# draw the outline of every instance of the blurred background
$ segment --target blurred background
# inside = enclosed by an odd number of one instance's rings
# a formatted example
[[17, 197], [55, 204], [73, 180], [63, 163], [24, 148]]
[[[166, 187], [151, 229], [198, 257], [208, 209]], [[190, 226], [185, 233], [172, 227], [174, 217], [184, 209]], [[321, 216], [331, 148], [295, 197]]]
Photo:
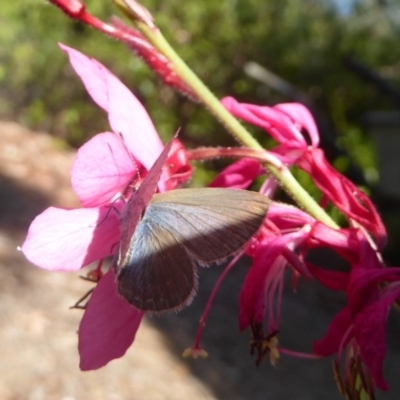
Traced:
[[[237, 294], [247, 266], [239, 267], [224, 284], [210, 318], [205, 347], [210, 353], [209, 359], [194, 362], [180, 359], [180, 354], [192, 342], [202, 307], [221, 269], [201, 271], [201, 290], [192, 307], [179, 314], [146, 321], [137, 342], [126, 357], [98, 372], [82, 374], [78, 370], [75, 334], [80, 314], [66, 309], [88, 288], [77, 276], [52, 274], [29, 267], [15, 248], [21, 244], [32, 218], [50, 205], [76, 207], [76, 200], [69, 186], [69, 168], [75, 149], [96, 133], [108, 130], [107, 116], [91, 101], [57, 45], [60, 41], [97, 59], [115, 73], [143, 102], [164, 141], [181, 127], [181, 138], [188, 147], [235, 144], [227, 133], [201, 108], [163, 85], [147, 66], [123, 45], [65, 16], [60, 10], [43, 0], [23, 0], [1, 4], [0, 16], [0, 255], [1, 269], [0, 316], [2, 320], [0, 352], [5, 355], [0, 362], [3, 381], [0, 385], [0, 399], [183, 399], [188, 397], [202, 399], [303, 399], [338, 398], [329, 361], [282, 360], [276, 370], [267, 363], [257, 370], [248, 354], [249, 334], [237, 332]], [[370, 194], [382, 214], [389, 231], [389, 242], [385, 256], [390, 265], [400, 265], [400, 255], [397, 237], [400, 232], [400, 112], [400, 0], [233, 0], [176, 1], [143, 0], [166, 37], [182, 57], [219, 97], [229, 95], [248, 103], [273, 105], [280, 102], [298, 101], [309, 107], [318, 123], [324, 148], [331, 162]], [[288, 282], [287, 315], [283, 323], [281, 341], [301, 351], [311, 351], [311, 340], [322, 336], [331, 317], [340, 309], [344, 299], [304, 283], [293, 296]], [[399, 330], [398, 316], [390, 320], [389, 339], [391, 356], [386, 367], [392, 390], [378, 398], [399, 399], [400, 387], [396, 374], [399, 347], [394, 339]], [[118, 11], [109, 0], [86, 0], [88, 11], [106, 21]], [[216, 161], [198, 166], [195, 178], [199, 184], [209, 181], [224, 162]], [[268, 140], [263, 132], [252, 131], [267, 146]], [[312, 190], [312, 185], [296, 172], [301, 180]], [[302, 339], [296, 334], [305, 331]]]

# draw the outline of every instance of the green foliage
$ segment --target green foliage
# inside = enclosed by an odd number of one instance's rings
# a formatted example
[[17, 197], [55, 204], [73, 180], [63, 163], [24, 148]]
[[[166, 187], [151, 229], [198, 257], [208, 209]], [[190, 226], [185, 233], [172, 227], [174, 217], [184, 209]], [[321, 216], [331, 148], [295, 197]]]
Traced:
[[[338, 16], [328, 0], [287, 0], [277, 1], [241, 0], [225, 0], [218, 2], [211, 0], [179, 2], [143, 0], [143, 4], [151, 11], [164, 34], [185, 60], [218, 96], [232, 95], [243, 101], [261, 104], [270, 104], [288, 100], [270, 91], [244, 74], [243, 69], [245, 62], [254, 61], [266, 67], [310, 95], [331, 118], [338, 132], [341, 144], [359, 155], [358, 160], [364, 168], [370, 168], [373, 163], [369, 144], [359, 125], [360, 115], [364, 110], [391, 106], [388, 102], [378, 96], [376, 91], [342, 66], [343, 54], [350, 53], [374, 69], [396, 64], [400, 54], [396, 32], [392, 25], [378, 26], [362, 23], [362, 19], [370, 9], [361, 2], [355, 14], [349, 17]], [[78, 79], [71, 71], [65, 55], [57, 47], [56, 42], [62, 42], [98, 59], [120, 77], [144, 103], [162, 136], [168, 137], [180, 127], [183, 136], [189, 144], [222, 145], [233, 144], [231, 140], [221, 127], [199, 107], [162, 85], [152, 72], [122, 44], [67, 18], [62, 12], [48, 3], [37, 0], [26, 0], [22, 2], [4, 2], [0, 19], [0, 117], [15, 119], [33, 128], [45, 129], [77, 146], [94, 134], [108, 129], [106, 116], [90, 101]], [[108, 1], [86, 0], [86, 6], [91, 13], [104, 20], [119, 11]], [[262, 141], [265, 136], [259, 133]]]

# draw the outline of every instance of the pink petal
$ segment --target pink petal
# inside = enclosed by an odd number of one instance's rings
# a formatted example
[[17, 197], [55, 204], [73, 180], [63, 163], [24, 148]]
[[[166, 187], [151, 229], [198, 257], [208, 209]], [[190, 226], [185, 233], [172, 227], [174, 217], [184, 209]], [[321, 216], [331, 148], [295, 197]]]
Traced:
[[260, 193], [264, 194], [265, 196], [270, 198], [274, 198], [276, 191], [279, 187], [278, 181], [273, 177], [271, 176], [265, 180], [260, 189]]
[[80, 200], [83, 207], [92, 207], [111, 202], [115, 195], [124, 190], [131, 180], [137, 174], [133, 159], [132, 159], [120, 137], [111, 133], [102, 133], [95, 136], [81, 147], [78, 151], [71, 170], [71, 177], [72, 185]]
[[165, 180], [165, 187], [159, 184], [158, 184], [160, 191], [170, 190], [174, 189], [179, 186], [183, 183], [186, 182], [192, 177], [193, 169], [189, 162], [188, 158], [188, 154], [183, 144], [179, 140], [175, 138], [172, 143], [171, 149], [169, 152], [167, 161], [163, 168], [162, 172], [162, 176]]
[[349, 218], [358, 222], [370, 232], [374, 234], [381, 249], [386, 241], [386, 231], [378, 213], [371, 201], [367, 196], [350, 181], [331, 166], [326, 159], [322, 150], [315, 148], [310, 148], [304, 154], [298, 165], [311, 176], [315, 183], [328, 199]]
[[319, 135], [318, 130], [313, 117], [309, 110], [303, 105], [299, 103], [282, 103], [275, 106], [274, 105], [274, 109], [278, 109], [286, 113], [294, 121], [307, 131], [310, 137], [312, 146], [317, 148], [319, 145]]
[[295, 125], [290, 117], [286, 113], [281, 111], [275, 107], [261, 106], [236, 102], [238, 101], [231, 97], [226, 97], [221, 100], [221, 102], [227, 110], [237, 117], [264, 129], [276, 140], [281, 144], [285, 144], [291, 147], [306, 147], [307, 144], [299, 129]]
[[108, 207], [67, 210], [51, 207], [34, 219], [28, 231], [28, 235], [22, 247], [22, 251], [31, 262], [44, 269], [60, 271], [72, 271], [77, 270], [95, 261], [113, 254], [115, 247], [119, 240], [119, 217], [116, 212]]
[[315, 276], [318, 281], [326, 287], [332, 290], [345, 291], [347, 290], [349, 279], [349, 273], [347, 272], [334, 271], [330, 270], [325, 270], [319, 267], [315, 266], [310, 263], [307, 263], [307, 266], [310, 272]]
[[[315, 354], [322, 356], [329, 356], [334, 354], [346, 346], [347, 342], [341, 343], [348, 330], [351, 327], [352, 321], [350, 309], [346, 307], [337, 314], [332, 321], [325, 336], [319, 341], [314, 341], [313, 347]], [[350, 334], [346, 336], [350, 339]]]
[[[276, 263], [280, 263], [287, 264], [287, 262], [281, 255], [286, 246], [295, 247], [295, 244], [304, 237], [304, 233], [300, 231], [285, 235], [269, 238], [259, 244], [259, 247], [253, 257], [253, 264], [246, 276], [245, 280], [242, 287], [239, 298], [239, 326], [240, 330], [246, 329], [252, 321], [258, 322], [262, 322], [264, 317], [265, 305], [265, 289], [267, 282], [267, 276]], [[268, 280], [273, 279], [270, 276]]]
[[383, 268], [372, 270], [364, 268], [362, 266], [357, 266], [351, 270], [350, 281], [347, 295], [349, 299], [349, 304], [354, 314], [358, 312], [366, 306], [378, 300], [380, 293], [379, 285], [386, 282], [396, 281], [400, 280], [400, 268]]
[[99, 62], [73, 49], [61, 44], [58, 45], [68, 54], [72, 66], [83, 82], [89, 94], [96, 103], [108, 113], [110, 125], [114, 132], [123, 136], [128, 149], [140, 163], [149, 169], [164, 147], [147, 112], [139, 101], [129, 90], [126, 86], [119, 81], [117, 77], [113, 74]]
[[111, 360], [122, 357], [133, 342], [143, 316], [143, 312], [132, 306], [117, 294], [117, 287], [115, 281], [115, 276], [111, 268], [103, 277], [97, 285], [91, 297], [80, 324], [79, 331], [79, 342], [78, 346], [80, 357], [80, 368], [84, 371], [97, 369], [105, 365]]
[[252, 159], [247, 159], [245, 158], [235, 162], [222, 171], [208, 186], [211, 187], [222, 187], [240, 189], [244, 189], [248, 188], [255, 178], [259, 175], [261, 171], [261, 167], [259, 162]]
[[333, 249], [345, 259], [353, 265], [357, 263], [359, 259], [359, 242], [357, 235], [358, 230], [353, 228], [345, 229], [334, 229], [319, 222], [316, 222], [313, 227], [310, 237], [307, 243], [309, 248], [322, 247], [327, 247]]
[[252, 321], [259, 322], [263, 321], [265, 310], [265, 293], [264, 295], [266, 277], [269, 271], [280, 255], [282, 251], [283, 243], [271, 243], [272, 245], [265, 247], [254, 256], [253, 264], [247, 274], [240, 293], [239, 300], [239, 328], [241, 331], [247, 328]]
[[280, 230], [290, 230], [302, 227], [307, 224], [311, 225], [315, 224], [315, 219], [308, 214], [296, 207], [288, 204], [275, 202], [271, 202], [270, 206], [268, 210], [268, 220], [272, 221]]
[[386, 352], [386, 322], [389, 310], [394, 301], [400, 296], [400, 292], [396, 291], [388, 296], [364, 308], [357, 316], [354, 323], [354, 331], [357, 342], [359, 344], [361, 357], [366, 366], [367, 366], [372, 377], [377, 386], [382, 390], [388, 390], [388, 386], [383, 377], [383, 363]]

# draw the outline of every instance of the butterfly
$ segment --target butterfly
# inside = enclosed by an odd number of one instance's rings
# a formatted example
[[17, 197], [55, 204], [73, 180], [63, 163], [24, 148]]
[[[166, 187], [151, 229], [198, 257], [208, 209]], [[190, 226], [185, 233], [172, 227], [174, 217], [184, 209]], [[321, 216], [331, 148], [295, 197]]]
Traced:
[[166, 311], [179, 310], [190, 303], [195, 295], [198, 287], [197, 265], [206, 266], [216, 263], [220, 263], [239, 252], [259, 230], [265, 217], [270, 200], [262, 194], [252, 191], [216, 188], [201, 188], [177, 189], [161, 193], [155, 193], [162, 169], [166, 162], [172, 143], [172, 139], [166, 146], [145, 177], [138, 189], [133, 191], [121, 215], [121, 237], [118, 250], [113, 262], [119, 294], [138, 309], [158, 313]]

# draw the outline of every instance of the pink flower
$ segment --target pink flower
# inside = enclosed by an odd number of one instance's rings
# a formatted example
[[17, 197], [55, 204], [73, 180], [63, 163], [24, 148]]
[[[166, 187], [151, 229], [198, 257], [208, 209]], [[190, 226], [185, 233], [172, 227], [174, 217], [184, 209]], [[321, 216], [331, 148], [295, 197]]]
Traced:
[[[250, 326], [253, 334], [253, 344], [255, 349], [259, 349], [256, 363], [259, 365], [263, 358], [262, 345], [255, 342], [268, 338], [274, 337], [278, 334], [280, 325], [284, 275], [288, 265], [289, 257], [295, 258], [294, 250], [305, 239], [310, 227], [306, 226], [303, 230], [279, 236], [265, 237], [260, 241], [256, 247], [251, 268], [247, 274], [240, 293], [239, 302], [239, 329], [243, 330]], [[300, 265], [300, 269], [306, 278], [309, 274], [298, 259], [295, 266]], [[265, 316], [267, 320], [266, 334], [260, 336], [259, 332], [262, 332], [263, 323]], [[299, 271], [294, 270], [294, 275], [299, 275]]]
[[[264, 107], [247, 104], [240, 104], [232, 98], [224, 98], [221, 103], [236, 116], [265, 129], [279, 143], [271, 152], [288, 166], [297, 165], [310, 175], [319, 189], [349, 220], [350, 228], [337, 230], [328, 227], [293, 207], [272, 203], [264, 228], [248, 252], [253, 258], [253, 263], [246, 277], [240, 294], [239, 329], [251, 327], [253, 334], [252, 351], [258, 351], [257, 363], [261, 362], [267, 352], [274, 353], [273, 362], [280, 350], [290, 354], [294, 352], [277, 347], [277, 335], [279, 330], [283, 272], [291, 265], [295, 282], [299, 276], [309, 279], [315, 276], [327, 289], [347, 291], [349, 305], [333, 320], [325, 338], [315, 344], [315, 353], [320, 356], [333, 354], [349, 346], [353, 349], [348, 352], [358, 364], [357, 373], [353, 367], [352, 373], [370, 375], [378, 387], [387, 388], [382, 376], [382, 364], [385, 351], [385, 321], [390, 306], [400, 294], [399, 271], [385, 268], [363, 233], [363, 229], [372, 233], [380, 249], [386, 242], [385, 228], [375, 208], [367, 196], [329, 164], [319, 146], [318, 132], [312, 117], [306, 108], [299, 104], [281, 104], [274, 107]], [[303, 261], [304, 255], [310, 248], [327, 247], [332, 249], [347, 261], [351, 268], [350, 272], [329, 271]], [[216, 178], [216, 182], [224, 186], [237, 184], [233, 177], [238, 176], [240, 182], [246, 182], [247, 177], [254, 179], [257, 175], [245, 164], [236, 163], [235, 168], [229, 167]], [[260, 190], [272, 197], [276, 186], [273, 178], [268, 178]], [[267, 318], [266, 333], [262, 332], [264, 318]], [[309, 136], [307, 141], [302, 132]], [[385, 281], [385, 289], [380, 287]]]
[[[279, 104], [273, 107], [261, 106], [239, 103], [231, 97], [222, 98], [223, 105], [234, 115], [265, 130], [280, 144], [271, 151], [282, 160], [281, 161], [290, 166], [295, 164], [309, 174], [323, 194], [328, 199], [348, 218], [351, 224], [355, 222], [373, 234], [378, 244], [380, 249], [386, 244], [386, 231], [378, 213], [369, 198], [349, 180], [333, 168], [326, 159], [322, 150], [318, 148], [319, 144], [319, 135], [314, 121], [311, 114], [303, 105], [296, 103]], [[304, 138], [303, 130], [310, 136], [308, 141]]]
[[[39, 267], [55, 271], [74, 271], [114, 254], [120, 238], [120, 222], [117, 210], [122, 211], [124, 205], [123, 196], [138, 176], [138, 167], [142, 174], [151, 167], [163, 149], [162, 143], [145, 109], [131, 92], [114, 75], [98, 62], [73, 49], [59, 45], [68, 54], [72, 66], [80, 77], [93, 100], [108, 113], [109, 123], [115, 133], [105, 132], [97, 135], [79, 149], [71, 170], [72, 187], [77, 194], [83, 208], [67, 210], [51, 207], [38, 216], [32, 223], [22, 249], [26, 257]], [[79, 328], [79, 341], [80, 365], [82, 371], [99, 368], [111, 360], [122, 356], [133, 341], [143, 315], [142, 311], [136, 309], [118, 295], [113, 271], [109, 270], [100, 280], [93, 293], [86, 309]], [[191, 168], [186, 161], [184, 148], [177, 142], [171, 151], [168, 164], [171, 168], [164, 168], [161, 180], [158, 185], [160, 190], [171, 189], [191, 176]]]
[[306, 107], [298, 103], [285, 103], [279, 104], [273, 107], [239, 103], [232, 97], [225, 97], [221, 101], [224, 106], [234, 115], [237, 117], [262, 128], [268, 132], [280, 145], [273, 149], [274, 154], [278, 155], [285, 164], [291, 165], [295, 164], [308, 147], [308, 142], [301, 131], [304, 129], [308, 134], [311, 147], [316, 148], [319, 146], [319, 134], [313, 118], [311, 114]]
[[[344, 282], [349, 304], [333, 319], [324, 338], [314, 343], [314, 350], [317, 355], [328, 356], [339, 352], [339, 358], [346, 348], [346, 375], [349, 371], [349, 360], [359, 357], [366, 368], [366, 374], [371, 376], [375, 385], [384, 390], [389, 389], [383, 377], [383, 362], [386, 351], [386, 321], [390, 307], [400, 296], [400, 268], [384, 268], [375, 250], [371, 248], [370, 244], [360, 232], [358, 232], [358, 260], [352, 266], [347, 278]], [[331, 280], [341, 280], [343, 273], [330, 272]], [[316, 276], [319, 280], [324, 279], [326, 271], [316, 272]]]
[[[269, 208], [267, 220], [258, 236], [254, 238], [246, 253], [252, 257], [253, 261], [242, 287], [239, 298], [239, 326], [240, 330], [251, 328], [253, 339], [251, 345], [251, 352], [257, 352], [256, 365], [260, 364], [269, 351], [271, 362], [274, 365], [279, 357], [279, 351], [294, 355], [300, 354], [277, 346], [278, 342], [277, 336], [280, 324], [284, 274], [291, 264], [292, 268], [294, 286], [299, 276], [310, 280], [312, 276], [298, 251], [309, 240], [315, 220], [305, 213], [295, 207], [273, 202]], [[263, 332], [264, 318], [267, 322], [265, 335]]]
[[[400, 294], [400, 268], [392, 269], [384, 268], [376, 253], [359, 229], [345, 229], [335, 230], [324, 225], [295, 207], [277, 203], [272, 203], [268, 212], [268, 219], [263, 229], [246, 252], [253, 257], [253, 262], [243, 284], [239, 300], [239, 326], [241, 330], [251, 327], [253, 335], [252, 348], [258, 351], [257, 365], [263, 360], [270, 338], [276, 338], [279, 331], [284, 272], [291, 266], [293, 270], [294, 284], [300, 276], [306, 279], [316, 278], [329, 289], [347, 291], [349, 304], [333, 321], [326, 336], [314, 346], [315, 353], [320, 356], [327, 356], [341, 351], [350, 343], [355, 354], [359, 356], [378, 387], [386, 388], [382, 375], [382, 366], [385, 349], [384, 325], [389, 308]], [[303, 257], [308, 250], [316, 247], [329, 247], [350, 263], [351, 272], [330, 271], [303, 261]], [[297, 355], [292, 351], [277, 347], [275, 342], [275, 348], [268, 348], [271, 351]], [[262, 332], [265, 318], [267, 322], [264, 335]], [[385, 289], [379, 288], [386, 281]]]

